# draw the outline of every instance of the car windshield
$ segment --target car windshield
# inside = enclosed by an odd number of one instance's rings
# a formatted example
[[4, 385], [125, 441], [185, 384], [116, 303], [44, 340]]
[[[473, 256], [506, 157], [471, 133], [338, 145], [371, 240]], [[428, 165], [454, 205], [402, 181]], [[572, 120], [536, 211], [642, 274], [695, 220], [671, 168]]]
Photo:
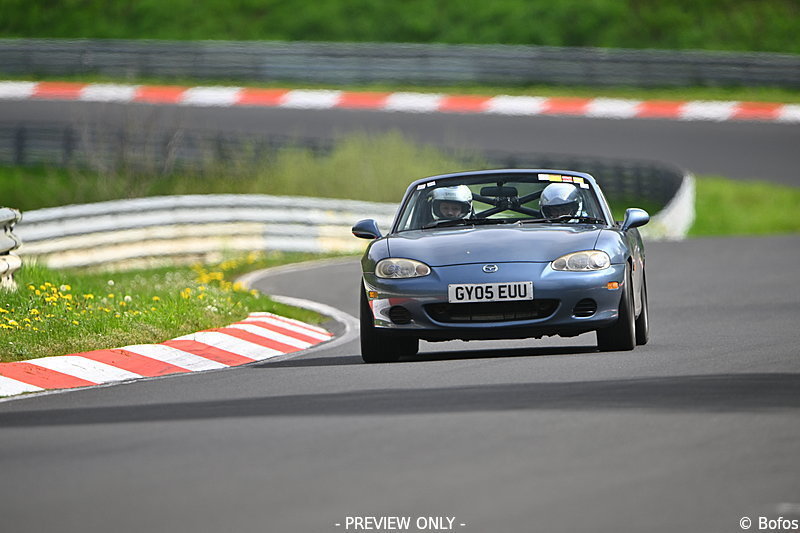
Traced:
[[563, 223], [605, 223], [605, 217], [593, 190], [582, 178], [557, 174], [519, 174], [468, 175], [427, 182], [418, 186], [404, 206], [398, 222], [397, 231], [405, 231], [464, 225]]

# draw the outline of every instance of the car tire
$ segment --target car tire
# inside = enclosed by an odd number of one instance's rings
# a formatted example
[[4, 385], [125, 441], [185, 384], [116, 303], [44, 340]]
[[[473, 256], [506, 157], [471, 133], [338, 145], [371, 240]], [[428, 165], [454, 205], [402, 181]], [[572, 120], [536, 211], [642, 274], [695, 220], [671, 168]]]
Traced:
[[623, 285], [619, 308], [619, 318], [613, 325], [596, 331], [598, 349], [601, 351], [626, 351], [633, 350], [636, 344], [634, 309], [632, 286], [632, 279], [629, 268], [630, 267], [626, 267], [625, 281]]
[[635, 322], [635, 329], [636, 345], [646, 345], [649, 339], [649, 320], [648, 299], [646, 277], [643, 273], [641, 293], [642, 308]]
[[360, 342], [362, 359], [366, 363], [380, 363], [397, 362], [402, 355], [413, 355], [417, 353], [419, 348], [419, 340], [415, 337], [397, 337], [388, 335], [374, 326], [374, 318], [362, 285], [360, 291]]

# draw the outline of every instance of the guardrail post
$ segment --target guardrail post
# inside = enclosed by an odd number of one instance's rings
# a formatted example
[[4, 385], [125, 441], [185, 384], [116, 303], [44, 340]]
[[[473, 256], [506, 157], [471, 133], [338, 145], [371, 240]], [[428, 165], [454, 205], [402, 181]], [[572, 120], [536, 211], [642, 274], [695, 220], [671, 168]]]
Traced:
[[20, 166], [25, 165], [26, 153], [26, 131], [25, 126], [19, 125], [15, 132], [14, 153], [14, 164]]
[[72, 159], [75, 146], [74, 131], [71, 126], [67, 126], [64, 130], [62, 140], [62, 166], [67, 166]]
[[0, 207], [0, 226], [3, 230], [0, 236], [0, 290], [11, 291], [16, 290], [16, 284], [13, 278], [13, 274], [19, 269], [22, 263], [21, 258], [12, 252], [21, 244], [20, 239], [13, 234], [12, 230], [14, 226], [21, 218], [21, 213], [14, 209]]

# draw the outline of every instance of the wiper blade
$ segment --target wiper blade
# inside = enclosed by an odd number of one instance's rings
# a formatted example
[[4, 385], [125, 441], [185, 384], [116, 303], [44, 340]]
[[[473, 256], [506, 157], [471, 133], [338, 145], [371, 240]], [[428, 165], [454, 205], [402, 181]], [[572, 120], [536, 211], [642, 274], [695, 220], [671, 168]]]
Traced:
[[509, 219], [471, 218], [467, 218], [465, 219], [452, 219], [435, 221], [422, 227], [421, 229], [427, 229], [439, 227], [448, 227], [466, 225], [478, 225], [501, 224], [515, 223], [518, 219]]
[[433, 222], [422, 227], [421, 229], [427, 229], [441, 227], [449, 227], [453, 226], [466, 225], [470, 223], [465, 219], [449, 219], [447, 220], [441, 220]]
[[519, 219], [519, 223], [536, 223], [559, 222], [567, 222], [572, 221], [601, 224], [605, 224], [605, 221], [594, 217], [584, 216], [562, 215], [563, 216], [548, 218]]

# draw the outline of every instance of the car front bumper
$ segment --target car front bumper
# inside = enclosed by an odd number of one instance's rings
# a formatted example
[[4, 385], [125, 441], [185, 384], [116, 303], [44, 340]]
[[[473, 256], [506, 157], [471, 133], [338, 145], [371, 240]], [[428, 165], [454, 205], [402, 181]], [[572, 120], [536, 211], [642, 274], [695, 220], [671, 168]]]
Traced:
[[[484, 264], [467, 264], [431, 268], [431, 275], [407, 279], [379, 279], [372, 273], [363, 273], [376, 328], [399, 335], [412, 335], [427, 340], [528, 338], [554, 335], [573, 336], [613, 324], [617, 320], [621, 293], [625, 277], [625, 264], [615, 264], [604, 270], [591, 272], [566, 272], [553, 270], [548, 263], [497, 263], [498, 271], [487, 275], [483, 270]], [[502, 312], [480, 316], [475, 321], [467, 319], [451, 321], [432, 311], [432, 304], [448, 304], [448, 284], [522, 282], [533, 281], [533, 306], [539, 304], [543, 312], [534, 318], [504, 317]], [[596, 310], [589, 316], [576, 311], [576, 305], [591, 299], [596, 305]], [[492, 310], [515, 307], [520, 304], [493, 304]], [[609, 282], [619, 283], [619, 289], [609, 289]]]

